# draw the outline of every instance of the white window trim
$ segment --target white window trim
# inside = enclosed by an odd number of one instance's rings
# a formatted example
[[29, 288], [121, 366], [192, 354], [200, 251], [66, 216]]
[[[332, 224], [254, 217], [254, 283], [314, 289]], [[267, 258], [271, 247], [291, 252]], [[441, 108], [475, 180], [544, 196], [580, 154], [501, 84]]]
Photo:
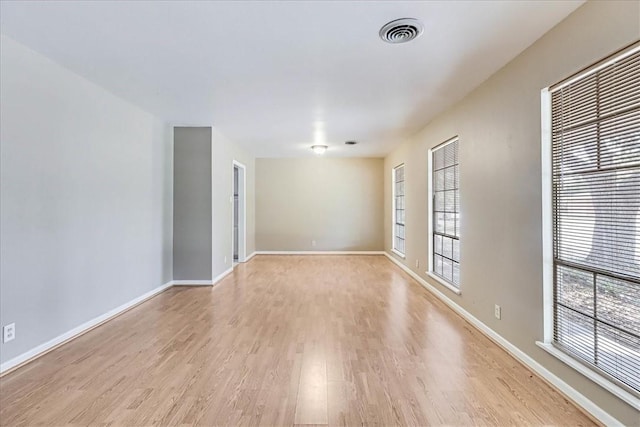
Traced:
[[[552, 198], [552, 151], [551, 128], [551, 89], [547, 87], [541, 91], [541, 125], [542, 145], [541, 149], [542, 169], [542, 234], [543, 262], [543, 340], [535, 343], [541, 348], [633, 407], [640, 410], [640, 399], [628, 391], [600, 373], [559, 349], [553, 343], [553, 332], [554, 328], [553, 301], [554, 286], [553, 271], [553, 221]], [[583, 77], [583, 74], [571, 80]]]
[[[406, 255], [402, 253], [394, 248], [392, 248], [392, 252], [402, 259], [406, 259]], [[395, 240], [395, 236], [394, 234], [394, 238]]]
[[392, 168], [391, 172], [392, 206], [392, 218], [391, 225], [392, 223], [391, 232], [392, 237], [391, 242], [391, 251], [396, 255], [403, 259], [406, 259], [406, 254], [401, 252], [395, 248], [395, 244], [396, 236], [395, 232], [396, 220], [396, 198], [395, 181], [395, 177], [396, 169], [403, 167], [405, 176], [404, 180], [405, 184], [405, 248], [406, 253], [406, 169], [404, 163], [401, 163]]
[[443, 148], [448, 145], [459, 140], [459, 136], [455, 136], [441, 144], [429, 149], [427, 155], [427, 176], [428, 174], [427, 190], [428, 198], [427, 196], [428, 228], [428, 240], [427, 244], [428, 250], [428, 269], [425, 273], [429, 277], [456, 294], [461, 296], [462, 282], [462, 271], [460, 271], [460, 286], [456, 287], [440, 277], [433, 272], [433, 205], [433, 150]]
[[428, 276], [428, 277], [436, 281], [440, 284], [447, 288], [451, 291], [458, 295], [461, 295], [461, 290], [457, 288], [445, 280], [430, 271], [425, 272]]

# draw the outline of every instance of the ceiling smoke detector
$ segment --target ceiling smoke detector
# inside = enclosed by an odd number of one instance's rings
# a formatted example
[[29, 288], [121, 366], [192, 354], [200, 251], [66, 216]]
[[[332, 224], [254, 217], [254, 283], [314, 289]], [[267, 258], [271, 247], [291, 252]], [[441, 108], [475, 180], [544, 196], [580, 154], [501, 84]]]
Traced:
[[396, 44], [405, 43], [415, 39], [421, 35], [423, 31], [423, 25], [417, 19], [411, 18], [402, 18], [390, 22], [386, 24], [380, 29], [379, 34], [380, 38], [387, 43]]

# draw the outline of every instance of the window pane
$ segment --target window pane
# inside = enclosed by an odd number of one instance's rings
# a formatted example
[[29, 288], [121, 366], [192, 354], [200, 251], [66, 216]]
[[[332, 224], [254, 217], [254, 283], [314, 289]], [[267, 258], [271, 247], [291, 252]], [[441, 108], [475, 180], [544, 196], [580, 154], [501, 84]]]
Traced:
[[444, 170], [444, 189], [447, 190], [451, 190], [455, 189], [455, 182], [454, 169], [453, 167], [449, 167]]
[[456, 164], [454, 167], [454, 188], [458, 189], [459, 187], [459, 166]]
[[445, 231], [445, 220], [444, 213], [435, 213], [435, 222], [434, 226], [435, 232], [440, 233], [444, 233]]
[[459, 286], [460, 282], [460, 275], [459, 268], [459, 264], [458, 262], [454, 262], [453, 267], [453, 283], [457, 286]]
[[434, 272], [439, 275], [442, 275], [442, 257], [438, 255], [435, 255], [434, 258]]
[[436, 212], [437, 211], [443, 212], [445, 209], [445, 193], [441, 191], [439, 191], [435, 193], [435, 204], [434, 208]]
[[624, 329], [636, 335], [640, 336], [640, 286], [629, 282], [604, 276], [597, 276], [596, 282], [597, 288], [597, 317], [612, 324], [621, 326]]
[[455, 195], [456, 191], [452, 190], [450, 191], [445, 191], [444, 194], [444, 210], [447, 212], [451, 212], [451, 213], [455, 212]]
[[434, 170], [438, 170], [443, 168], [444, 166], [444, 158], [442, 150], [438, 150], [433, 153]]
[[436, 191], [440, 191], [444, 190], [445, 173], [444, 170], [437, 170], [434, 175], [435, 175], [435, 185], [434, 187]]
[[455, 239], [453, 241], [453, 260], [459, 262], [460, 260], [459, 240]]
[[443, 237], [442, 246], [442, 254], [443, 256], [448, 258], [452, 258], [452, 239], [448, 237]]
[[573, 353], [581, 358], [590, 362], [594, 362], [594, 320], [558, 305], [556, 311], [555, 333], [556, 341]]
[[455, 235], [455, 218], [454, 214], [450, 213], [445, 213], [445, 233], [451, 235]]
[[443, 237], [440, 235], [435, 235], [434, 238], [434, 253], [438, 254], [442, 254], [442, 243]]
[[556, 279], [558, 288], [557, 299], [558, 302], [583, 313], [590, 315], [594, 315], [594, 274], [564, 266], [557, 266], [556, 271]]
[[457, 163], [457, 157], [456, 153], [457, 149], [457, 145], [454, 141], [454, 143], [450, 143], [445, 146], [439, 151], [443, 151], [444, 161], [444, 167], [448, 167], [453, 165]]
[[453, 264], [451, 260], [443, 257], [442, 260], [442, 266], [443, 270], [442, 275], [445, 279], [451, 282], [452, 282], [453, 278]]
[[640, 348], [640, 339], [622, 331], [616, 329], [604, 324], [599, 323], [597, 327], [597, 345], [595, 346], [597, 354], [598, 366], [602, 367], [605, 371], [614, 372], [619, 372], [625, 383], [637, 389], [640, 388], [640, 364], [638, 364], [638, 353], [637, 349]]

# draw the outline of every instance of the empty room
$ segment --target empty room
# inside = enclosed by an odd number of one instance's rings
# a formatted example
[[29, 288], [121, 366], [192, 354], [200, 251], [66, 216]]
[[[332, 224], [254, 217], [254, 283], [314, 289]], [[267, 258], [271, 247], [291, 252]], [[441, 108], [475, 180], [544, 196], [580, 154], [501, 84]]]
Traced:
[[557, 0], [415, 1], [0, 1], [0, 426], [537, 426], [640, 426], [640, 1]]

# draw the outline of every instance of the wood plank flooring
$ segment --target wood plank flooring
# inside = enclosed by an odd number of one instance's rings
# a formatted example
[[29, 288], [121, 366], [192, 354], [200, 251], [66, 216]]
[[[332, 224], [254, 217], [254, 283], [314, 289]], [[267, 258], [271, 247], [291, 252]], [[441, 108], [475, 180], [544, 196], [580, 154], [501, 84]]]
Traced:
[[268, 425], [362, 425], [379, 426], [408, 425], [593, 425], [589, 418], [435, 298], [383, 256], [257, 256], [214, 287], [174, 287], [121, 316], [0, 379], [0, 424], [8, 426], [56, 425], [201, 425], [205, 426]]

